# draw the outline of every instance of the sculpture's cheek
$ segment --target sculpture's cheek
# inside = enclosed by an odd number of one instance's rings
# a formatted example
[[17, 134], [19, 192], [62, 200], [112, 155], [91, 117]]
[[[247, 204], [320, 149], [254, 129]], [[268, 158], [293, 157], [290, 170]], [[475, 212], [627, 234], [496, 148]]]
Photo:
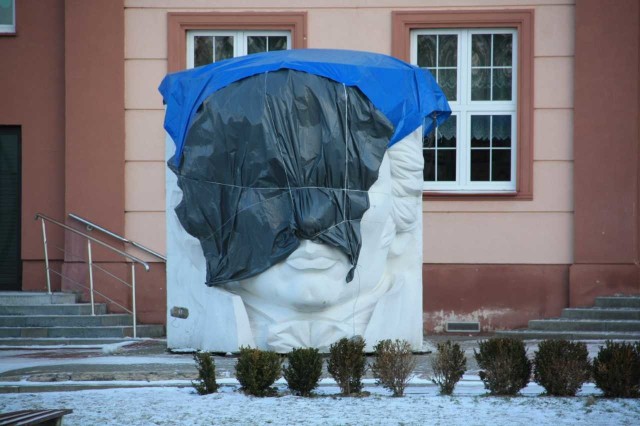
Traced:
[[365, 294], [379, 283], [383, 276], [387, 263], [388, 248], [395, 237], [395, 226], [392, 216], [393, 202], [391, 192], [391, 178], [388, 157], [386, 153], [379, 171], [379, 177], [369, 191], [370, 207], [364, 215], [362, 219], [360, 228], [362, 243], [359, 259], [353, 282], [349, 284], [347, 290], [354, 298], [360, 293]]

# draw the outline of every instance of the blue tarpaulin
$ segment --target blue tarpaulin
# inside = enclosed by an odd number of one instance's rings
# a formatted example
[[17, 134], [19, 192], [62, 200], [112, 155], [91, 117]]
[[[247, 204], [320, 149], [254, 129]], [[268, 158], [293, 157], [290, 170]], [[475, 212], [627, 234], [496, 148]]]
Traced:
[[[433, 129], [434, 121], [438, 126], [447, 119], [451, 112], [445, 96], [429, 72], [387, 55], [359, 51], [316, 49], [302, 49], [271, 52], [245, 56], [222, 61], [193, 69], [166, 75], [159, 88], [166, 105], [166, 113], [164, 126], [176, 145], [176, 152], [173, 158], [174, 165], [179, 165], [188, 128], [197, 110], [204, 100], [213, 93], [239, 80], [258, 74], [285, 69], [296, 70], [328, 78], [348, 86], [355, 86], [384, 114], [394, 127], [394, 133], [389, 142], [389, 146], [402, 139], [421, 125], [425, 125], [425, 134]], [[425, 117], [432, 118], [425, 121]]]

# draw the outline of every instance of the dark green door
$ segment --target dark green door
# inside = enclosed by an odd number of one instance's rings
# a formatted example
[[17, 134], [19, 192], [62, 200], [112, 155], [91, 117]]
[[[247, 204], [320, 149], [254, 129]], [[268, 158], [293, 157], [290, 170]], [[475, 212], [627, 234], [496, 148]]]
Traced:
[[0, 291], [14, 291], [21, 290], [20, 228], [21, 174], [20, 170], [21, 160], [21, 142], [19, 126], [0, 126]]

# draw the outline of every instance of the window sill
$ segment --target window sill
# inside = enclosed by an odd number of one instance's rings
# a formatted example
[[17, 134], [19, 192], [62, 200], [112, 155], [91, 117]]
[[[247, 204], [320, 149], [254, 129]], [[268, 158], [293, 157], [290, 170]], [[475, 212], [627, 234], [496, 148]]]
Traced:
[[529, 201], [533, 200], [533, 195], [515, 191], [511, 192], [445, 192], [423, 191], [423, 201], [508, 201]]
[[13, 31], [15, 32], [0, 32], [0, 37], [13, 37], [17, 36], [17, 32]]

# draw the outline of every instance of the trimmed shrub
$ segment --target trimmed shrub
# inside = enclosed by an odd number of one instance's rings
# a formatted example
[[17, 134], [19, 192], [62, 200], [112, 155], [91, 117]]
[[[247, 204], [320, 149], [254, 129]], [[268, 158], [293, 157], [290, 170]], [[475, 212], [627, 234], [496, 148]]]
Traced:
[[640, 396], [640, 342], [633, 345], [629, 343], [615, 343], [611, 341], [606, 341], [604, 347], [601, 347], [593, 362], [593, 375], [596, 386], [602, 390], [605, 397], [620, 397], [627, 398]]
[[534, 358], [534, 381], [543, 387], [548, 395], [557, 396], [575, 396], [584, 383], [589, 380], [591, 372], [591, 365], [589, 361], [586, 344], [579, 342], [572, 342], [565, 340], [544, 340], [539, 345]]
[[360, 393], [363, 387], [362, 378], [366, 369], [366, 359], [364, 351], [365, 343], [361, 336], [356, 336], [350, 339], [343, 338], [330, 346], [330, 353], [327, 366], [329, 373], [337, 383], [343, 395], [348, 395]]
[[531, 373], [531, 361], [527, 358], [524, 343], [520, 340], [512, 338], [492, 338], [488, 340], [479, 342], [479, 352], [474, 350], [474, 356], [479, 366], [482, 370], [479, 374], [481, 379], [491, 395], [498, 395], [511, 396], [515, 395], [528, 384]]
[[441, 395], [451, 395], [457, 383], [462, 377], [466, 370], [466, 357], [459, 344], [447, 340], [446, 342], [437, 344], [437, 353], [432, 357], [433, 361], [433, 376], [432, 381], [439, 386]]
[[276, 389], [272, 387], [273, 383], [280, 377], [281, 369], [281, 360], [279, 355], [274, 352], [266, 351], [245, 347], [241, 347], [237, 363], [235, 367], [237, 379], [241, 386], [241, 390], [247, 394], [260, 397], [267, 396], [272, 396], [277, 394]]
[[205, 395], [217, 392], [218, 388], [215, 375], [215, 363], [210, 352], [195, 352], [193, 358], [196, 363], [196, 367], [198, 371], [198, 378], [196, 381], [192, 381], [192, 385], [199, 395]]
[[295, 395], [304, 396], [310, 396], [312, 391], [318, 386], [322, 371], [322, 358], [317, 349], [313, 348], [301, 348], [299, 349], [293, 349], [288, 355], [288, 366], [283, 367], [283, 375], [287, 382], [289, 388]]
[[393, 392], [393, 396], [402, 396], [416, 364], [416, 361], [413, 355], [411, 345], [405, 340], [394, 340], [387, 339], [379, 342], [374, 348], [376, 357], [372, 367], [372, 372], [378, 384]]

